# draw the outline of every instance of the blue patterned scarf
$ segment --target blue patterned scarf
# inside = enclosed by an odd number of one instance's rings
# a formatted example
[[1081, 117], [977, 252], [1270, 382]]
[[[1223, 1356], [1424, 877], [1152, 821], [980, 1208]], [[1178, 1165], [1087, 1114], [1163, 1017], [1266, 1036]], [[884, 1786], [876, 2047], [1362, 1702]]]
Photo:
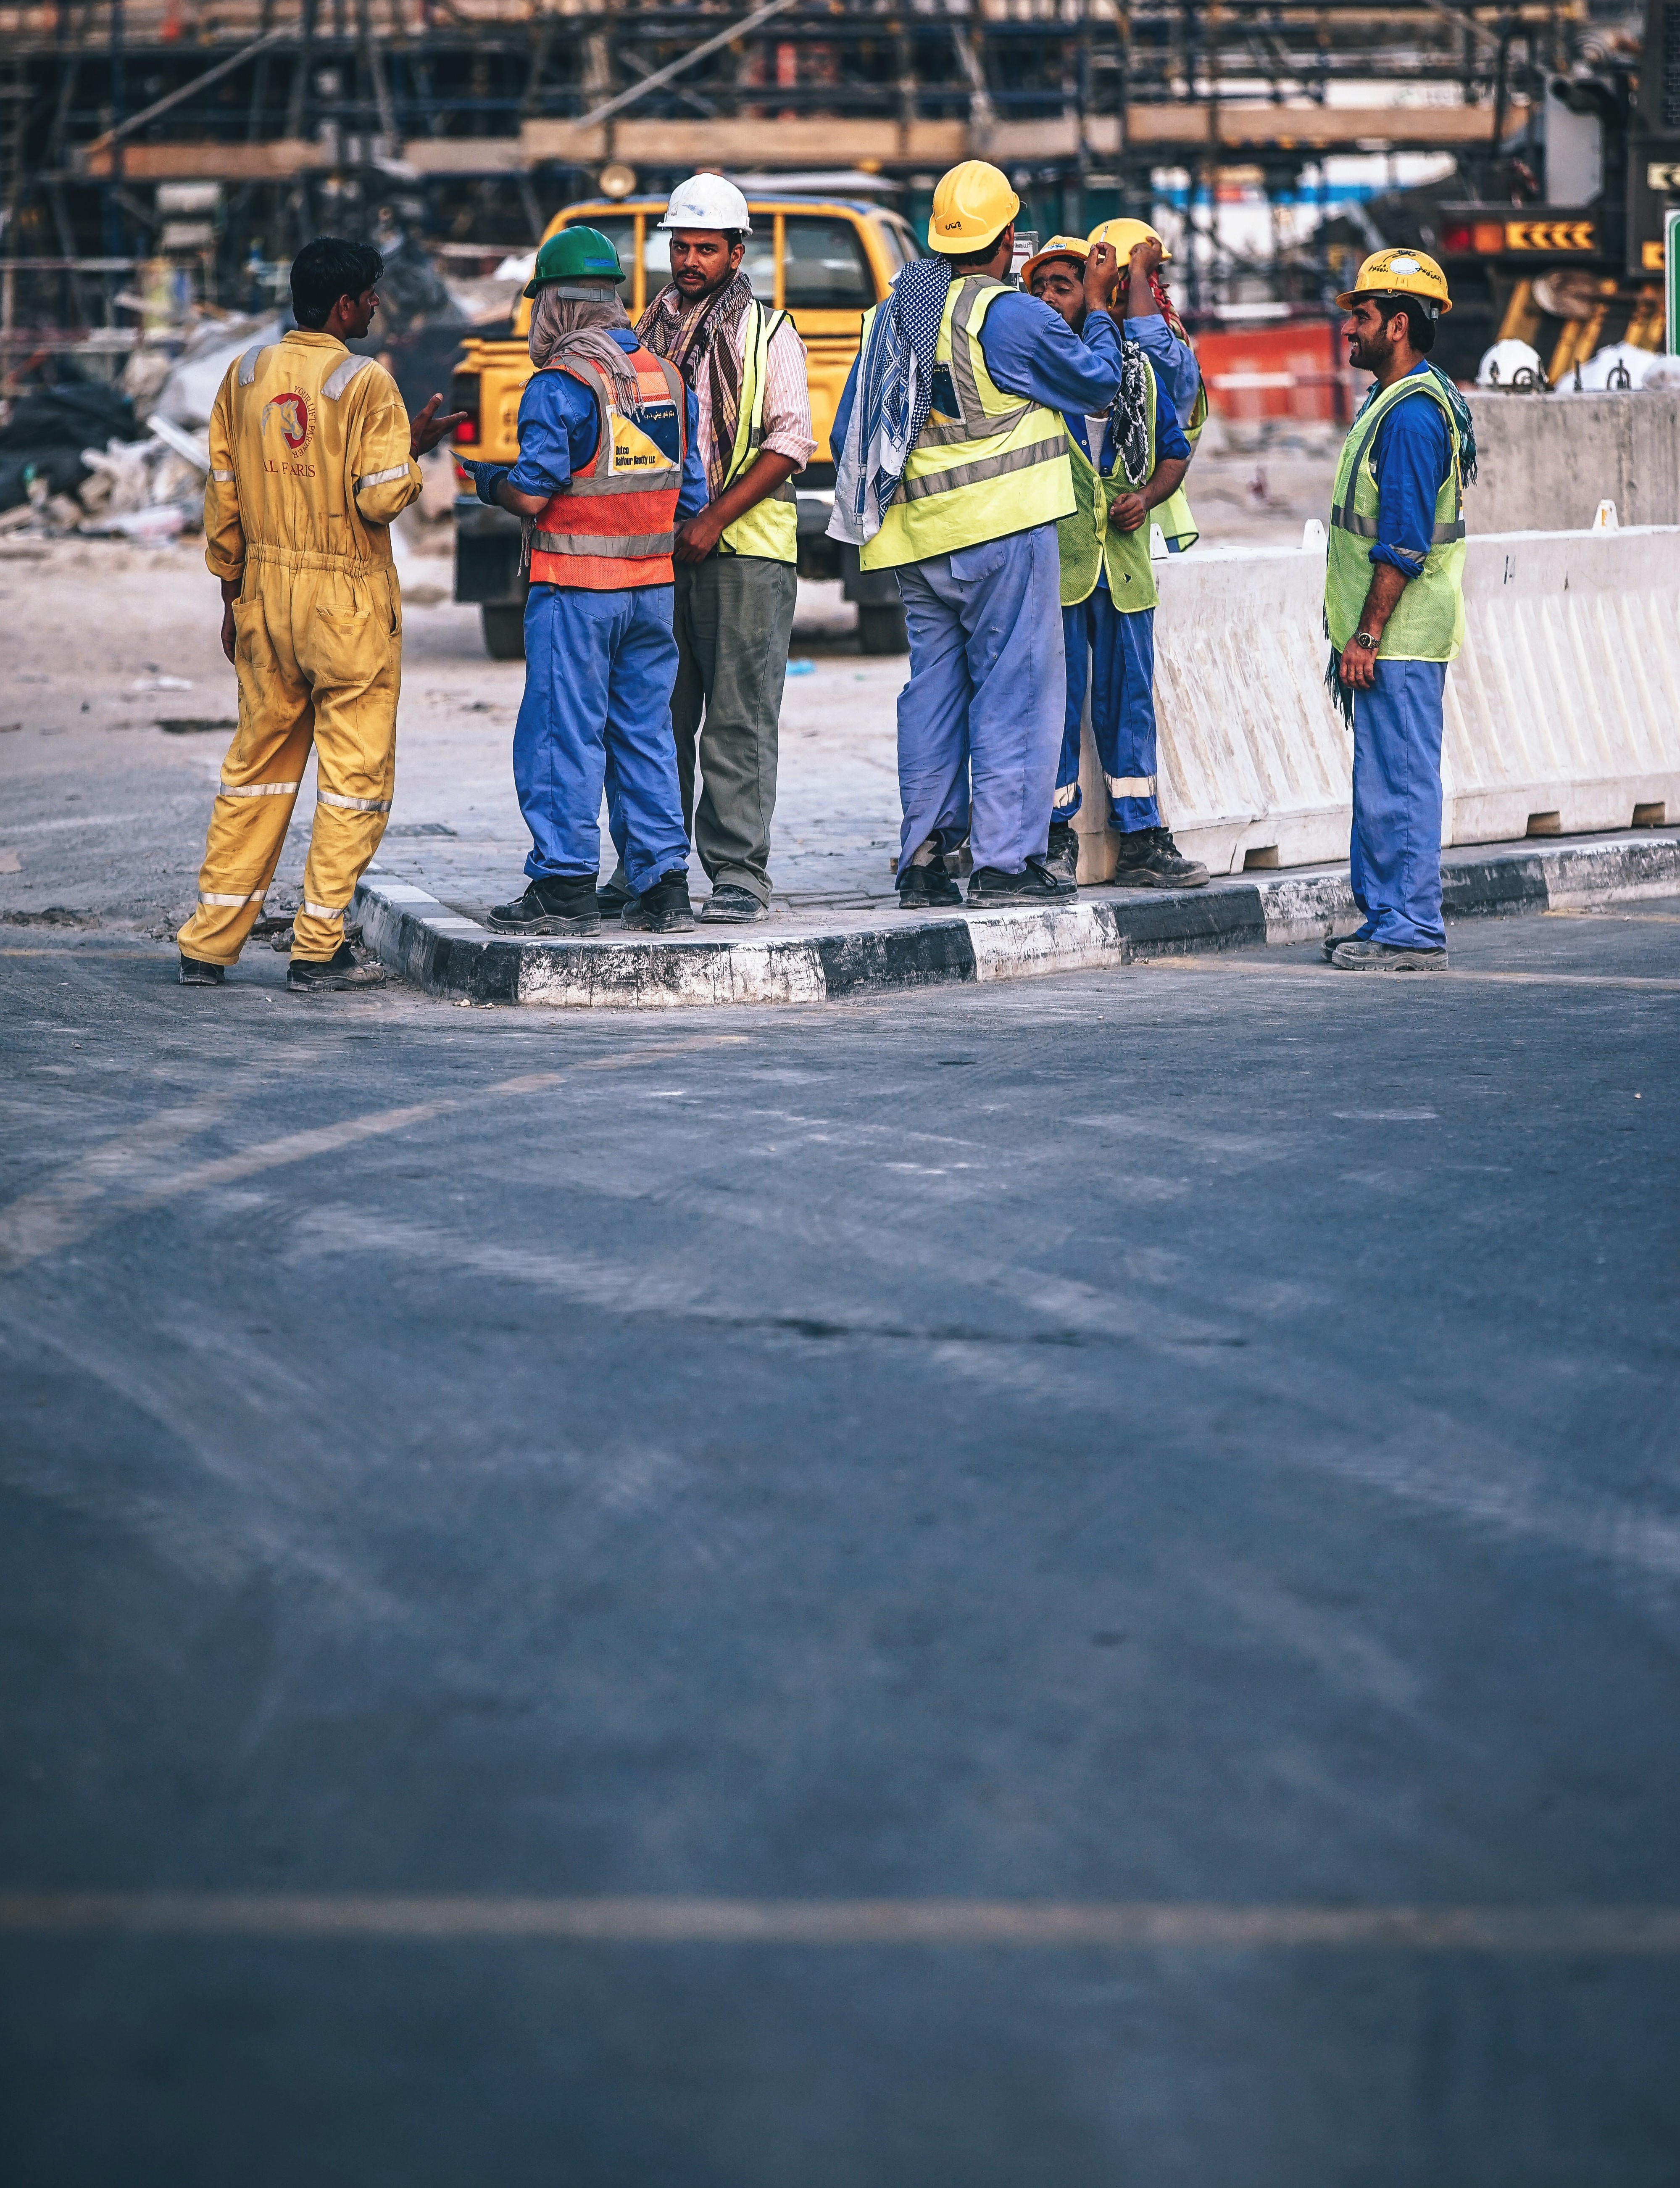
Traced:
[[838, 456], [833, 512], [828, 535], [861, 547], [877, 535], [931, 408], [938, 335], [951, 278], [949, 261], [932, 255], [912, 262], [897, 275], [888, 297], [877, 310], [859, 366], [845, 443]]

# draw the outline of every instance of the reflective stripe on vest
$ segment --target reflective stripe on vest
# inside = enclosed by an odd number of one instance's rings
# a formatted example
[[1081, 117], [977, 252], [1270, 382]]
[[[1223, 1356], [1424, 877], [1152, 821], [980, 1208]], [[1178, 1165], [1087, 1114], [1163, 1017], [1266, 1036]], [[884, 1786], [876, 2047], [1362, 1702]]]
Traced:
[[[755, 298], [747, 305], [742, 344], [742, 376], [736, 432], [724, 487], [727, 488], [749, 469], [759, 453], [764, 437], [764, 415], [770, 342], [789, 315], [770, 311]], [[792, 564], [798, 560], [797, 493], [790, 477], [724, 530], [719, 541], [719, 554], [751, 555]]]
[[[589, 462], [548, 501], [535, 522], [530, 572], [532, 582], [596, 591], [672, 584], [675, 516], [687, 448], [686, 391], [675, 365], [640, 346], [625, 354], [636, 374], [639, 392], [636, 409], [627, 416], [614, 407], [608, 377], [592, 364], [544, 368], [567, 371], [595, 397], [598, 421], [596, 448]], [[674, 460], [648, 431], [651, 412], [668, 406], [675, 411], [677, 450]]]
[[[1130, 534], [1112, 527], [1108, 516], [1109, 505], [1120, 493], [1136, 492], [1121, 467], [1106, 475], [1100, 472], [1101, 447], [1094, 463], [1068, 435], [1068, 444], [1076, 507], [1057, 527], [1062, 605], [1070, 607], [1087, 599], [1096, 589], [1100, 573], [1106, 572], [1112, 603], [1119, 613], [1142, 612], [1158, 606], [1158, 595], [1149, 555], [1149, 520]], [[1153, 364], [1144, 356], [1147, 445], [1144, 481], [1153, 476], [1157, 463], [1156, 430], [1157, 385]]]
[[1336, 475], [1328, 537], [1324, 617], [1328, 634], [1337, 651], [1345, 650], [1359, 623], [1374, 571], [1367, 543], [1377, 538], [1380, 497], [1374, 469], [1373, 447], [1378, 431], [1390, 412], [1401, 401], [1424, 398], [1436, 403], [1447, 425], [1451, 454], [1447, 473], [1437, 493], [1430, 548], [1418, 575], [1409, 579], [1383, 631], [1377, 657], [1448, 661], [1457, 657], [1465, 632], [1462, 576], [1466, 553], [1459, 436], [1451, 406], [1435, 382], [1432, 367], [1383, 389], [1362, 408], [1344, 443]]
[[[1000, 390], [989, 374], [980, 339], [985, 317], [999, 296], [1016, 293], [989, 276], [968, 275], [952, 279], [941, 319], [935, 361], [947, 365], [959, 414], [930, 413], [877, 536], [859, 550], [862, 569], [886, 568], [927, 559], [1061, 519], [1075, 508], [1065, 430], [1057, 412]], [[866, 341], [873, 313], [865, 319]]]

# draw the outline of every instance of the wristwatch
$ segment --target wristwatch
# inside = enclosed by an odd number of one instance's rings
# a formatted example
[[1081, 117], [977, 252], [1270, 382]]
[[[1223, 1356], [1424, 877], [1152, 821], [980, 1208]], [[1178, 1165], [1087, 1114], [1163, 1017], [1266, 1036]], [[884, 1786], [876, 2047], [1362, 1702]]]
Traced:
[[1361, 632], [1356, 632], [1351, 642], [1367, 651], [1375, 652], [1381, 643], [1378, 637]]

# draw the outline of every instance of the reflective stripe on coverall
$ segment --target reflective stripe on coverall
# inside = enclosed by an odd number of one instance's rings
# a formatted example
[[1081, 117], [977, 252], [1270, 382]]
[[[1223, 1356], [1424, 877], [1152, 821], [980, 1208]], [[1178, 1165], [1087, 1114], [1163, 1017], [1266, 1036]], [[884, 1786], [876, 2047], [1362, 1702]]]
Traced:
[[317, 800], [293, 951], [302, 960], [330, 959], [343, 939], [343, 916], [383, 834], [393, 792], [395, 725], [400, 674], [400, 599], [387, 527], [421, 492], [421, 472], [409, 457], [410, 424], [392, 375], [324, 332], [295, 329], [280, 343], [249, 351], [228, 369], [211, 412], [205, 516], [207, 567], [219, 579], [244, 581], [234, 610], [240, 726], [224, 760], [200, 875], [199, 906], [176, 937], [183, 956], [224, 966], [235, 961], [273, 877], [312, 745], [317, 756]]
[[1157, 723], [1153, 701], [1153, 612], [1119, 613], [1108, 589], [1098, 586], [1085, 601], [1063, 609], [1067, 685], [1066, 711], [1053, 819], [1069, 823], [1081, 809], [1080, 760], [1082, 719], [1089, 677], [1093, 734], [1113, 808], [1114, 828], [1124, 833], [1161, 826], [1156, 795]]

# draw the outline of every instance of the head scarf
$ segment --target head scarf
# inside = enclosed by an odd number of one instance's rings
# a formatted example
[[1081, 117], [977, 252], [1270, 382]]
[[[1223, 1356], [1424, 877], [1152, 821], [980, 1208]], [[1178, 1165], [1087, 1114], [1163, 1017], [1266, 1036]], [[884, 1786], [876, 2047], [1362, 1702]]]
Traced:
[[640, 400], [639, 381], [624, 351], [608, 330], [629, 326], [629, 317], [615, 290], [603, 284], [583, 286], [558, 282], [541, 288], [534, 302], [528, 337], [528, 351], [533, 368], [593, 366], [607, 378], [613, 407], [624, 415], [634, 410]]
[[740, 395], [743, 369], [740, 329], [753, 290], [744, 270], [739, 270], [715, 292], [692, 302], [685, 301], [674, 283], [666, 285], [647, 307], [637, 325], [638, 337], [649, 350], [674, 362], [689, 387], [697, 389], [702, 369], [708, 370], [711, 444], [703, 451], [711, 499], [716, 500], [725, 482], [738, 430]]

